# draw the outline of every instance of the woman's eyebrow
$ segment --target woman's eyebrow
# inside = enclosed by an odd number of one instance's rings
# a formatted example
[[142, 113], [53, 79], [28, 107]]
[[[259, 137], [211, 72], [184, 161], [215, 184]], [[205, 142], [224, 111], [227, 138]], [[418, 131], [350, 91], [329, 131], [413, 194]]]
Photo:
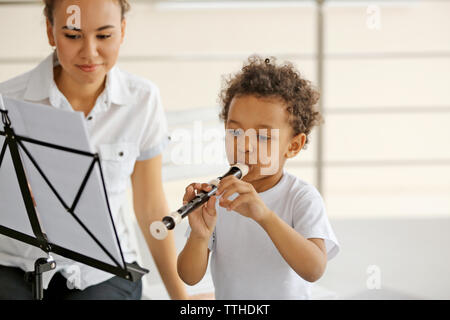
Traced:
[[[64, 29], [76, 31], [80, 32], [83, 30], [74, 27], [64, 26], [61, 28]], [[96, 31], [100, 31], [111, 28], [115, 28], [114, 27], [113, 25], [106, 25], [101, 27], [97, 29], [96, 30]]]
[[62, 29], [70, 30], [75, 31], [81, 32], [81, 29], [75, 28], [77, 27], [67, 26], [63, 26]]
[[106, 25], [104, 26], [103, 26], [97, 29], [96, 31], [100, 31], [111, 28], [115, 28], [114, 27], [113, 25]]

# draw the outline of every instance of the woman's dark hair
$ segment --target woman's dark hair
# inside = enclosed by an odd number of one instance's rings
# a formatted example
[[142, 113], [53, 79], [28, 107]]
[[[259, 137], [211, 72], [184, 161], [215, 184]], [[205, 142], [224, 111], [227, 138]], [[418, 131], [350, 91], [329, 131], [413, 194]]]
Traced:
[[264, 59], [259, 56], [255, 55], [250, 57], [241, 70], [236, 74], [224, 78], [222, 88], [219, 97], [220, 103], [222, 107], [220, 118], [226, 122], [230, 105], [234, 97], [253, 95], [260, 98], [271, 98], [280, 99], [285, 105], [290, 116], [289, 120], [294, 132], [294, 136], [302, 133], [306, 134], [307, 139], [305, 145], [309, 142], [308, 136], [314, 126], [319, 125], [324, 121], [320, 113], [315, 107], [320, 97], [319, 92], [313, 88], [310, 81], [304, 79], [291, 63], [277, 64], [274, 57]]
[[[44, 9], [44, 14], [45, 16], [50, 22], [53, 26], [54, 19], [53, 18], [53, 13], [55, 6], [56, 2], [61, 0], [43, 0], [45, 6]], [[114, 0], [118, 2], [122, 10], [122, 21], [125, 17], [125, 15], [130, 9], [130, 5], [128, 1], [129, 0]]]

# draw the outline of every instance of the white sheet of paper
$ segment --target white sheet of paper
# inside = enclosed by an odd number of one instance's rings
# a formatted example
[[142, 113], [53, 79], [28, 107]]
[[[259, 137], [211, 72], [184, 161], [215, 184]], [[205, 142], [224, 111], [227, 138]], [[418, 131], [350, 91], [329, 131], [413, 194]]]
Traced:
[[[93, 153], [89, 140], [83, 113], [59, 110], [51, 107], [19, 101], [3, 97], [4, 104], [11, 120], [14, 131], [18, 135], [66, 147]], [[115, 266], [117, 265], [66, 210], [24, 151], [19, 149], [29, 183], [36, 203], [36, 207], [43, 229], [51, 243]], [[39, 166], [67, 206], [71, 207], [82, 182], [93, 159], [90, 157], [51, 148], [23, 141], [25, 147]], [[124, 263], [111, 216], [109, 212], [98, 164], [96, 164], [76, 207], [74, 213], [112, 256], [123, 269]], [[9, 153], [8, 149], [0, 169], [0, 202], [3, 208], [0, 217], [0, 224], [33, 236]], [[0, 149], [3, 145], [4, 137], [0, 135]], [[4, 131], [1, 123], [0, 130]]]

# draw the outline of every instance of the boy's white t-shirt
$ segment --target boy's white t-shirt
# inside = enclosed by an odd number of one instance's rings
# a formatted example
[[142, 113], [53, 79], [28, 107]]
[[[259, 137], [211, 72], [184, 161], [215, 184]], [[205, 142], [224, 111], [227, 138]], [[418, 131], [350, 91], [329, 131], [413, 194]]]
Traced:
[[[233, 211], [228, 211], [219, 205], [217, 200], [216, 207], [218, 217], [215, 229], [208, 245], [211, 251], [211, 273], [215, 288], [215, 299], [311, 299], [311, 283], [301, 278], [288, 264], [283, 258], [263, 228], [253, 220]], [[339, 248], [339, 244], [328, 220], [323, 200], [316, 188], [284, 170], [282, 178], [274, 187], [259, 194], [266, 206], [303, 236], [307, 238], [320, 238], [325, 240], [328, 261], [337, 255]], [[230, 199], [237, 197], [235, 193]]]

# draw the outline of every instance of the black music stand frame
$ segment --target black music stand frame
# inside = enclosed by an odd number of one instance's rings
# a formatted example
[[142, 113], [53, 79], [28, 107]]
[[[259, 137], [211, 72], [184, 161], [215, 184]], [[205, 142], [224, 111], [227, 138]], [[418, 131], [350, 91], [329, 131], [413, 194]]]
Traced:
[[[0, 131], [0, 135], [6, 136], [0, 152], [0, 168], [7, 149], [9, 149], [20, 188], [21, 193], [31, 226], [34, 237], [0, 225], [0, 233], [9, 237], [39, 248], [48, 254], [49, 258], [40, 258], [35, 261], [35, 271], [25, 273], [25, 279], [32, 282], [33, 299], [38, 300], [43, 300], [42, 274], [56, 268], [56, 263], [50, 256], [51, 252], [113, 274], [131, 281], [138, 281], [149, 271], [134, 263], [125, 263], [109, 205], [100, 159], [97, 153], [91, 153], [16, 135], [7, 111], [0, 108], [4, 131]], [[23, 150], [42, 177], [67, 211], [100, 247], [117, 266], [111, 265], [96, 259], [57, 245], [50, 242], [43, 231], [35, 208], [34, 201], [24, 169], [19, 149]], [[67, 205], [41, 169], [38, 164], [24, 145], [23, 142], [31, 143], [45, 147], [86, 156], [93, 158], [90, 166], [82, 182], [72, 205]], [[120, 264], [75, 214], [75, 209], [96, 163], [98, 165], [109, 214], [112, 222], [116, 240], [119, 248], [124, 269]]]

